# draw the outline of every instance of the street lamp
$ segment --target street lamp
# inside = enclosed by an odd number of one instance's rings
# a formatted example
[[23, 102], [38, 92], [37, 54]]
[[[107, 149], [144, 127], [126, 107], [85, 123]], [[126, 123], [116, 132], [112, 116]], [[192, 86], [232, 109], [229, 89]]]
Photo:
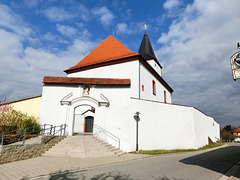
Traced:
[[136, 151], [138, 151], [138, 122], [140, 121], [140, 117], [138, 116], [141, 114], [137, 111], [134, 116], [134, 118], [136, 121]]

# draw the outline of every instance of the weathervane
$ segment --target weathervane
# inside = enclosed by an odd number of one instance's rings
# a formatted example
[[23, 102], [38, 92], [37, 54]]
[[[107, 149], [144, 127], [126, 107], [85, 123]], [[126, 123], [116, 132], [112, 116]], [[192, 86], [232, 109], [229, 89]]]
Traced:
[[145, 26], [145, 32], [147, 28], [147, 27], [146, 23], [144, 26]]

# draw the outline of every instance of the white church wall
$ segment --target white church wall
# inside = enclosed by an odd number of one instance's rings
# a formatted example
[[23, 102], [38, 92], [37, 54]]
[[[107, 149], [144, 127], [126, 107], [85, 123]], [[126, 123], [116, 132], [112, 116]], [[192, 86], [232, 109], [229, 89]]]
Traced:
[[118, 147], [118, 142], [114, 136], [115, 136], [120, 139], [121, 139], [121, 149], [129, 149], [129, 139], [128, 132], [130, 131], [131, 127], [128, 122], [129, 118], [130, 91], [130, 87], [114, 87], [114, 88], [102, 86], [103, 87], [97, 86], [95, 89], [95, 95], [97, 96], [101, 93], [109, 99], [110, 105], [104, 109], [101, 107], [97, 108], [101, 110], [102, 111], [95, 115], [97, 115], [101, 116], [96, 123], [96, 125], [98, 125], [106, 130], [113, 135], [112, 137], [109, 133], [107, 137], [104, 133], [100, 133], [98, 128], [96, 126], [95, 130], [96, 129], [94, 133], [101, 139], [108, 142], [116, 147]]
[[216, 142], [216, 141], [220, 140], [220, 125], [211, 117], [204, 114], [198, 110], [195, 109], [194, 114], [194, 120], [196, 136], [196, 147], [198, 148], [204, 145], [208, 144], [208, 137], [210, 137], [212, 141]]
[[[81, 97], [82, 86], [75, 86], [77, 87], [58, 85], [44, 85], [42, 99], [39, 122], [42, 124], [46, 123], [56, 125], [67, 123], [68, 127], [67, 132], [71, 135], [74, 131], [74, 127], [73, 129], [75, 108], [83, 104], [95, 107], [94, 124], [101, 127], [120, 139], [121, 149], [125, 151], [134, 151], [136, 147], [136, 122], [134, 119], [134, 114], [138, 111], [140, 112], [139, 133], [139, 149], [147, 150], [162, 149], [182, 149], [197, 148], [206, 145], [208, 142], [208, 136], [215, 142], [219, 136], [219, 126], [212, 117], [207, 116], [194, 108], [169, 104], [155, 102], [130, 98], [130, 90], [129, 86], [95, 86], [90, 93], [93, 96], [99, 101], [101, 101], [100, 94], [102, 94], [109, 100], [110, 104], [109, 106], [100, 106], [95, 102], [90, 102], [85, 99], [80, 101], [76, 100]], [[94, 128], [95, 135], [118, 148], [118, 142], [113, 138], [108, 136], [100, 129]], [[72, 93], [72, 96], [67, 99], [73, 103], [70, 104], [61, 104], [60, 102], [68, 93]], [[82, 110], [80, 113], [76, 108], [76, 114], [81, 114]]]
[[[141, 99], [145, 99], [157, 101], [164, 102], [164, 90], [166, 93], [166, 97], [167, 103], [172, 103], [171, 97], [171, 93], [154, 77], [156, 76], [154, 76], [150, 73], [146, 67], [141, 64], [140, 67], [140, 82], [141, 80], [140, 87], [141, 94], [140, 97]], [[156, 95], [153, 94], [153, 80], [156, 84]], [[142, 86], [144, 86], [144, 90], [143, 91]]]
[[58, 125], [66, 123], [65, 119], [68, 118], [62, 114], [61, 113], [63, 110], [66, 111], [66, 106], [61, 106], [60, 102], [64, 96], [65, 96], [71, 92], [75, 93], [73, 94], [78, 94], [78, 87], [74, 86], [65, 86], [63, 89], [62, 86], [56, 85], [55, 86], [51, 85], [44, 85], [42, 91], [42, 98], [40, 108], [40, 112], [39, 123], [42, 124], [49, 124]]
[[[91, 114], [94, 118], [94, 124], [100, 126], [101, 128], [94, 128], [94, 134], [103, 140], [108, 142], [118, 148], [118, 142], [109, 136], [108, 136], [100, 129], [102, 128], [115, 136], [121, 139], [121, 148], [125, 149], [129, 149], [129, 145], [128, 132], [131, 127], [130, 127], [128, 123], [130, 98], [130, 86], [94, 86], [94, 88], [90, 88], [90, 95], [100, 102], [105, 101], [99, 97], [102, 93], [109, 101], [110, 105], [108, 106], [99, 106], [98, 104], [89, 101], [85, 98], [81, 99], [82, 94], [82, 90], [83, 86], [76, 86], [76, 87], [61, 85], [44, 85], [42, 93], [42, 98], [40, 114], [40, 118], [39, 120], [40, 124], [49, 124], [58, 125], [66, 123], [67, 125], [67, 131], [68, 135], [72, 135], [72, 133], [81, 132], [83, 131], [84, 124], [84, 117], [90, 114], [89, 112], [81, 116], [84, 110], [90, 109], [91, 106], [95, 108], [95, 115]], [[72, 103], [65, 103], [61, 104], [60, 101], [71, 92], [73, 94], [66, 100]], [[75, 113], [79, 122], [74, 122], [75, 118]], [[74, 128], [74, 123], [78, 126]], [[79, 97], [81, 100], [78, 100]]]
[[[132, 99], [131, 102], [131, 114], [137, 111], [141, 112], [140, 116], [139, 129], [139, 149], [147, 150], [164, 149], [187, 149], [198, 148], [207, 144], [208, 143], [206, 140], [208, 136], [214, 136], [219, 138], [219, 126], [214, 120], [215, 128], [212, 128], [212, 119], [192, 107], [181, 106], [169, 104], [159, 103], [155, 103], [150, 101], [146, 101], [142, 100]], [[132, 143], [131, 150], [135, 150], [135, 145]], [[216, 138], [211, 140], [216, 141]]]
[[[134, 60], [136, 61], [131, 61], [123, 63], [106, 66], [96, 68], [78, 72], [74, 73], [68, 74], [68, 77], [76, 77], [97, 78], [124, 78], [131, 79], [131, 92], [130, 96], [133, 97], [139, 98], [139, 90], [140, 92], [140, 98], [158, 101], [164, 102], [164, 91], [166, 91], [166, 95], [167, 103], [171, 103], [172, 102], [171, 98], [171, 94], [146, 68], [146, 67], [142, 65], [138, 60]], [[153, 95], [152, 84], [153, 79], [156, 83], [156, 95]], [[142, 89], [142, 84], [144, 87], [144, 92]], [[139, 76], [139, 70], [140, 68], [140, 79]], [[141, 82], [140, 83], [139, 85], [139, 78]], [[139, 68], [139, 63], [140, 63], [140, 67]]]
[[139, 93], [139, 86], [138, 81], [139, 81], [138, 77], [139, 65], [139, 61], [137, 60], [133, 61], [131, 61], [123, 63], [105, 66], [96, 68], [73, 73], [66, 75], [69, 77], [74, 77], [93, 78], [116, 78], [127, 79], [131, 79], [131, 96], [134, 97], [138, 97]]
[[162, 76], [162, 70], [160, 66], [156, 63], [154, 59], [150, 59], [152, 60], [147, 60], [147, 61], [156, 72], [161, 76]]

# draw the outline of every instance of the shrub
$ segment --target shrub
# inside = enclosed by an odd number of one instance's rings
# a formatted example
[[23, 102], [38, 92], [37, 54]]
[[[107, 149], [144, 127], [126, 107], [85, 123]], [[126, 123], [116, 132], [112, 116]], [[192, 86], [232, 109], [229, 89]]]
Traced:
[[14, 110], [11, 105], [5, 102], [5, 103], [0, 101], [0, 131], [4, 131], [4, 132], [17, 130], [31, 127], [36, 126], [36, 130], [41, 128], [37, 122], [37, 120], [34, 116], [30, 116], [26, 114], [28, 113], [23, 113], [20, 111]]

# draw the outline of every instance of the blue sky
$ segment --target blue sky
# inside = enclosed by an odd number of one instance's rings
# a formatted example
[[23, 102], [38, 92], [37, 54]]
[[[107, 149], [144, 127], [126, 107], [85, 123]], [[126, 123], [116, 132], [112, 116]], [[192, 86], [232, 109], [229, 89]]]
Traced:
[[132, 51], [137, 53], [144, 33], [144, 24], [147, 24], [147, 32], [158, 59], [163, 68], [163, 77], [174, 90], [173, 97], [173, 103], [194, 106], [212, 117], [223, 126], [229, 124], [240, 127], [239, 109], [240, 105], [240, 81], [233, 81], [229, 57], [237, 51], [236, 45], [240, 40], [240, 16], [238, 12], [239, 0], [161, 0], [156, 1], [134, 0], [129, 1], [119, 0], [65, 0], [39, 0], [31, 1], [27, 0], [9, 1], [0, 0], [0, 79], [0, 100], [4, 100], [5, 96], [9, 100], [41, 93], [43, 76], [67, 76], [63, 71], [77, 63], [107, 37], [114, 32], [114, 36]]

